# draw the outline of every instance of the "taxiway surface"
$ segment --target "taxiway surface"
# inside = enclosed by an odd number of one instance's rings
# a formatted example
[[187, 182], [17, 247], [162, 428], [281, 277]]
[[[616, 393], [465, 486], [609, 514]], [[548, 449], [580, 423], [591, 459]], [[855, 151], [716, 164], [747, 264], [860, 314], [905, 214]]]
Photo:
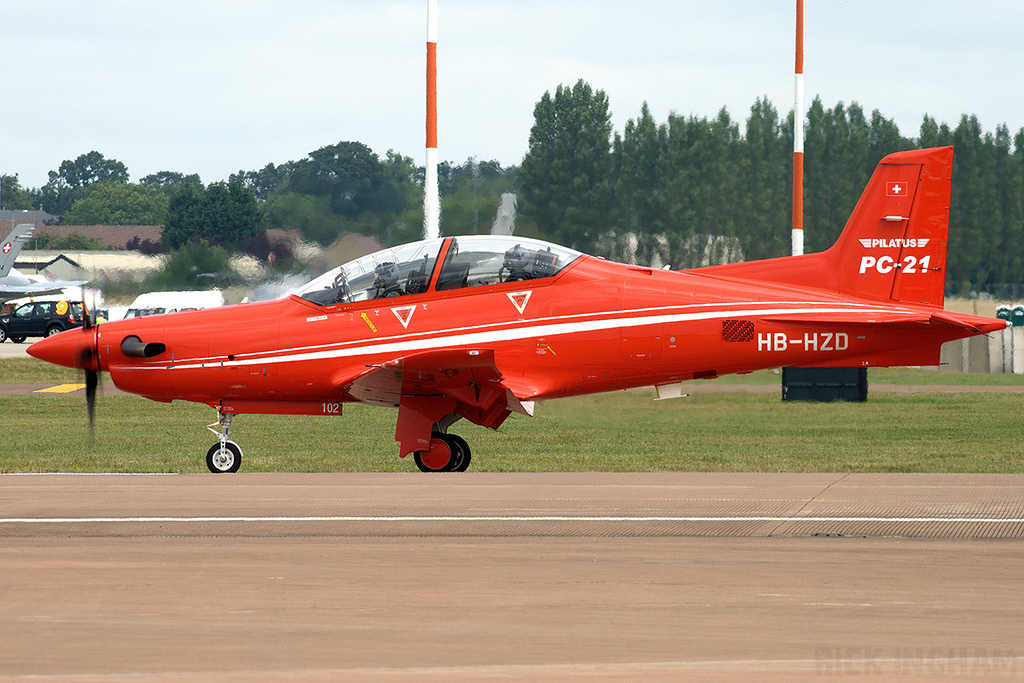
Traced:
[[458, 475], [389, 474], [145, 476], [4, 475], [0, 483], [0, 679], [64, 681], [620, 681], [995, 680], [1019, 680], [1024, 674], [1024, 543], [1024, 475], [470, 474]]

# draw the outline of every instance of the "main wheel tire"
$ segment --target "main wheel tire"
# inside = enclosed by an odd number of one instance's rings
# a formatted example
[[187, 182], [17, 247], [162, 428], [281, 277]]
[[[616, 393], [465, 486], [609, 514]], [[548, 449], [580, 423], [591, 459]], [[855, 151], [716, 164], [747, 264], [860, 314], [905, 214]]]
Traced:
[[47, 329], [45, 336], [47, 337], [51, 337], [62, 332], [64, 329], [59, 326], [54, 325]]
[[224, 473], [234, 473], [238, 471], [240, 467], [242, 459], [242, 450], [234, 441], [226, 441], [223, 446], [219, 442], [210, 448], [207, 454], [207, 464], [210, 471], [217, 474]]
[[19, 335], [20, 336], [14, 336], [10, 337], [11, 341], [17, 344], [22, 344], [27, 338], [28, 337]]
[[452, 444], [442, 435], [435, 433], [430, 441], [430, 449], [426, 451], [418, 451], [414, 453], [414, 459], [418, 468], [423, 472], [441, 472], [452, 471], [451, 467], [458, 464], [458, 456]]
[[457, 472], [464, 472], [468, 469], [471, 459], [471, 451], [468, 443], [461, 437], [455, 434], [450, 433], [445, 435], [450, 442], [458, 449], [462, 451], [462, 456], [459, 463], [452, 471]]

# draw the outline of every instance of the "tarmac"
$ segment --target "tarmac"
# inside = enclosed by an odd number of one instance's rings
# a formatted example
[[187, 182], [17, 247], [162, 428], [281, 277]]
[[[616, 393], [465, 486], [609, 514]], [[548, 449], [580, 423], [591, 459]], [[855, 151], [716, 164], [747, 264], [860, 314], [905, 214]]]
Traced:
[[0, 475], [0, 681], [606, 681], [1021, 680], [1024, 676], [1024, 499], [1024, 475], [834, 474], [470, 474]]
[[31, 345], [30, 341], [38, 341], [34, 339], [20, 344], [9, 341], [5, 343], [0, 343], [0, 359], [11, 358], [17, 358], [30, 357], [27, 352], [27, 348]]

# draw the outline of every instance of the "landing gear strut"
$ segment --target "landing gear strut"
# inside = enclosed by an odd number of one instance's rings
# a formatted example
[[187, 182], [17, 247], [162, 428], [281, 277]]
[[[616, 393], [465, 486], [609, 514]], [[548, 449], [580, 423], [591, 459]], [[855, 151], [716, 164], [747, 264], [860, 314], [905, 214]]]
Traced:
[[219, 437], [219, 442], [213, 445], [208, 451], [206, 460], [209, 470], [214, 473], [234, 473], [238, 471], [242, 460], [242, 451], [238, 444], [228, 439], [230, 433], [229, 428], [234, 414], [218, 413], [219, 418], [218, 422], [206, 426], [209, 430]]
[[429, 450], [414, 452], [414, 459], [419, 469], [424, 472], [465, 472], [470, 463], [471, 455], [468, 443], [460, 437], [454, 434], [447, 434], [436, 430], [432, 435]]

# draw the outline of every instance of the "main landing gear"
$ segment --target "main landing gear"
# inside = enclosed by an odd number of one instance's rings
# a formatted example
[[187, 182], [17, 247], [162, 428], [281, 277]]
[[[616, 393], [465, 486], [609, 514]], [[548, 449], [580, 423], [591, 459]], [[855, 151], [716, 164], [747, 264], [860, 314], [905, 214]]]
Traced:
[[468, 443], [457, 435], [433, 431], [429, 450], [424, 451], [418, 451], [414, 453], [414, 460], [419, 469], [424, 472], [465, 472], [470, 463], [471, 455]]
[[220, 421], [206, 426], [209, 430], [219, 437], [219, 441], [210, 448], [207, 454], [207, 466], [212, 473], [234, 473], [238, 471], [242, 460], [242, 451], [238, 444], [228, 439], [230, 433], [229, 428], [234, 414], [218, 413]]

